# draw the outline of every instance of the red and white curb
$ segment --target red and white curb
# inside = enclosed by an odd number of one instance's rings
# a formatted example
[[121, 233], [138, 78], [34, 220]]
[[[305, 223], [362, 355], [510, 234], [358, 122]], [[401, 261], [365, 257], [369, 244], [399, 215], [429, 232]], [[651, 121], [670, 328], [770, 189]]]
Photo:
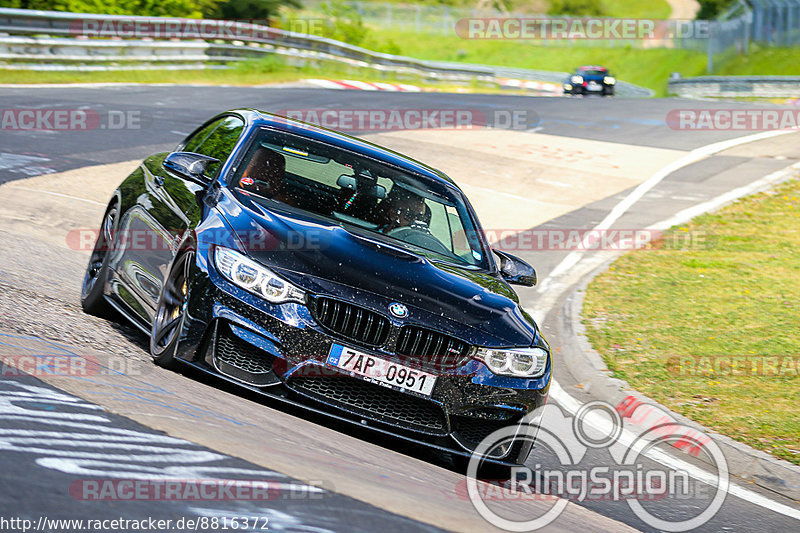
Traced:
[[338, 80], [316, 79], [306, 79], [305, 81], [323, 88], [332, 89], [360, 90], [369, 91], [411, 92], [421, 92], [421, 88], [416, 86], [405, 84], [398, 84], [379, 82], [368, 82], [353, 80]]
[[508, 87], [528, 89], [544, 92], [557, 93], [561, 93], [561, 85], [553, 82], [542, 82], [526, 80], [500, 78], [496, 81], [503, 87]]

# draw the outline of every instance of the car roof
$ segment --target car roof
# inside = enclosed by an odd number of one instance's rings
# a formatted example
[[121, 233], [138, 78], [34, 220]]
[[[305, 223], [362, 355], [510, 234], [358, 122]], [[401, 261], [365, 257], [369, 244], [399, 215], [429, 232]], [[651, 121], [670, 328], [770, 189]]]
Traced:
[[458, 189], [454, 181], [442, 172], [426, 165], [409, 157], [361, 139], [312, 124], [255, 109], [236, 109], [228, 112], [242, 115], [250, 124], [256, 127], [267, 127], [300, 135], [346, 150], [371, 157], [407, 171], [438, 181], [444, 182]]
[[609, 70], [605, 67], [601, 66], [588, 65], [586, 66], [582, 66], [577, 69], [580, 70], [599, 70], [605, 71]]

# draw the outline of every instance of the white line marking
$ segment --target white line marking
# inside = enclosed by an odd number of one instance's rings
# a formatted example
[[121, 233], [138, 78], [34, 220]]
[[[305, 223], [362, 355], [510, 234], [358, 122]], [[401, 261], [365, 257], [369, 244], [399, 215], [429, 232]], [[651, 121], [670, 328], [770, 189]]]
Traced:
[[540, 178], [536, 180], [542, 183], [551, 185], [559, 187], [569, 188], [573, 188], [572, 184], [554, 181]]
[[[711, 144], [691, 151], [686, 155], [662, 168], [641, 184], [615, 206], [609, 214], [595, 227], [594, 231], [607, 229], [641, 198], [667, 176], [681, 168], [713, 154], [740, 145], [798, 131], [794, 129], [769, 131]], [[580, 268], [574, 268], [584, 256], [584, 251], [574, 251], [564, 258], [553, 270], [537, 291], [544, 296], [538, 300], [535, 318], [540, 324], [560, 297], [573, 283], [609, 258], [609, 254], [597, 253], [582, 262]], [[785, 177], [789, 171], [782, 169], [750, 184], [725, 193], [711, 200], [683, 210], [672, 217], [653, 225], [651, 229], [662, 229], [681, 223], [707, 211], [725, 204], [739, 197], [753, 192]], [[784, 505], [731, 482], [727, 490], [728, 494], [792, 518], [800, 519], [800, 510]], [[647, 454], [650, 458], [670, 468], [686, 470], [694, 478], [705, 482], [709, 473], [664, 452]], [[551, 383], [550, 397], [573, 415], [582, 404], [564, 390], [554, 378]], [[798, 163], [789, 168], [793, 170], [800, 167]]]
[[403, 91], [412, 92], [421, 92], [422, 90], [420, 87], [412, 85], [406, 84], [398, 84], [398, 88], [399, 86]]
[[84, 202], [94, 204], [94, 205], [105, 206], [106, 204], [92, 200], [87, 199], [64, 194], [60, 193], [19, 186], [13, 185], [9, 185], [8, 188], [16, 189], [25, 191], [51, 195]]
[[[657, 448], [652, 448], [642, 453], [647, 457], [674, 470], [683, 470], [695, 479], [709, 485], [716, 486], [716, 480], [714, 475], [703, 469], [665, 452]], [[730, 482], [728, 486], [727, 493], [741, 499], [796, 519], [800, 519], [800, 510], [779, 503], [757, 493]], [[553, 380], [550, 391], [550, 396], [565, 409], [573, 414], [579, 410], [582, 404], [570, 395], [557, 383]], [[607, 435], [610, 420], [603, 415], [590, 411], [582, 420]], [[637, 435], [623, 427], [619, 440], [620, 443], [629, 448], [637, 439]]]
[[508, 197], [520, 201], [542, 205], [554, 205], [550, 203], [538, 200], [534, 198], [526, 197], [498, 190], [480, 186], [468, 184], [460, 184], [459, 186], [463, 189], [472, 189], [487, 192], [493, 195], [499, 195]]
[[392, 91], [396, 92], [401, 90], [398, 86], [393, 84], [382, 82], [373, 82], [374, 86], [381, 90], [388, 91]]
[[[596, 231], [608, 229], [629, 209], [649, 191], [657, 185], [667, 176], [678, 170], [713, 154], [736, 146], [797, 131], [797, 128], [763, 132], [725, 141], [715, 143], [692, 150], [684, 156], [663, 167], [639, 185], [611, 210], [611, 212], [593, 229]], [[553, 269], [548, 277], [537, 290], [540, 294], [549, 289], [549, 280], [565, 274], [577, 264], [589, 246], [593, 231], [586, 233], [580, 250], [573, 251], [569, 254]]]
[[712, 211], [741, 197], [753, 194], [791, 176], [795, 171], [800, 170], [800, 163], [796, 163], [787, 169], [781, 169], [758, 180], [749, 184], [720, 195], [715, 198], [688, 208], [684, 209], [668, 219], [662, 221], [652, 225], [646, 229], [663, 230], [688, 221], [698, 216], [707, 212]]
[[373, 85], [373, 84], [357, 80], [341, 80], [342, 83], [355, 87], [361, 90], [370, 91], [376, 91], [379, 89]]
[[320, 79], [307, 79], [303, 81], [319, 86], [323, 88], [340, 90], [345, 88], [343, 86], [330, 80]]

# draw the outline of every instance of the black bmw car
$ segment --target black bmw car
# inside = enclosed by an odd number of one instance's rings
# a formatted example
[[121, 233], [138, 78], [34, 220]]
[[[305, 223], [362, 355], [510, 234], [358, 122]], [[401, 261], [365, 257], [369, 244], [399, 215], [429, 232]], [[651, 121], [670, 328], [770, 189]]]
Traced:
[[151, 155], [118, 187], [108, 204], [82, 286], [83, 310], [106, 317], [113, 308], [149, 335], [153, 360], [161, 366], [189, 365], [277, 399], [466, 458], [484, 437], [500, 427], [518, 427], [518, 437], [492, 449], [489, 460], [506, 464], [522, 463], [531, 450], [531, 431], [522, 418], [547, 400], [552, 368], [550, 348], [531, 317], [522, 308], [510, 284], [533, 285], [535, 270], [518, 258], [489, 248], [473, 209], [460, 189], [444, 174], [404, 156], [353, 137], [250, 109], [226, 112], [201, 125], [173, 151]]
[[606, 96], [613, 96], [615, 91], [616, 80], [606, 67], [598, 66], [581, 66], [563, 82], [562, 87], [565, 95], [579, 95], [596, 94]]

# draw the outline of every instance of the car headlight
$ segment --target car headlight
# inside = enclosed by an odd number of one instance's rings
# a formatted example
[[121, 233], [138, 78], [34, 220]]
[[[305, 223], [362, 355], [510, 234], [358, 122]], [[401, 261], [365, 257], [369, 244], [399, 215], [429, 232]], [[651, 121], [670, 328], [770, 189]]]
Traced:
[[574, 84], [580, 84], [584, 81], [582, 76], [578, 75], [573, 75], [571, 78], [571, 82]]
[[481, 358], [492, 372], [499, 375], [530, 378], [540, 377], [544, 374], [548, 357], [548, 351], [538, 347], [530, 348], [495, 349], [487, 348], [479, 348], [475, 355]]
[[264, 298], [273, 303], [281, 303], [291, 301], [304, 302], [305, 293], [260, 264], [239, 253], [227, 248], [216, 246], [214, 252], [214, 258], [217, 269], [227, 279], [239, 287]]
[[570, 84], [564, 84], [564, 88], [567, 90], [571, 90], [572, 89], [572, 85]]
[[605, 76], [604, 79], [604, 83], [608, 85], [614, 85], [616, 81], [614, 77], [612, 76]]

